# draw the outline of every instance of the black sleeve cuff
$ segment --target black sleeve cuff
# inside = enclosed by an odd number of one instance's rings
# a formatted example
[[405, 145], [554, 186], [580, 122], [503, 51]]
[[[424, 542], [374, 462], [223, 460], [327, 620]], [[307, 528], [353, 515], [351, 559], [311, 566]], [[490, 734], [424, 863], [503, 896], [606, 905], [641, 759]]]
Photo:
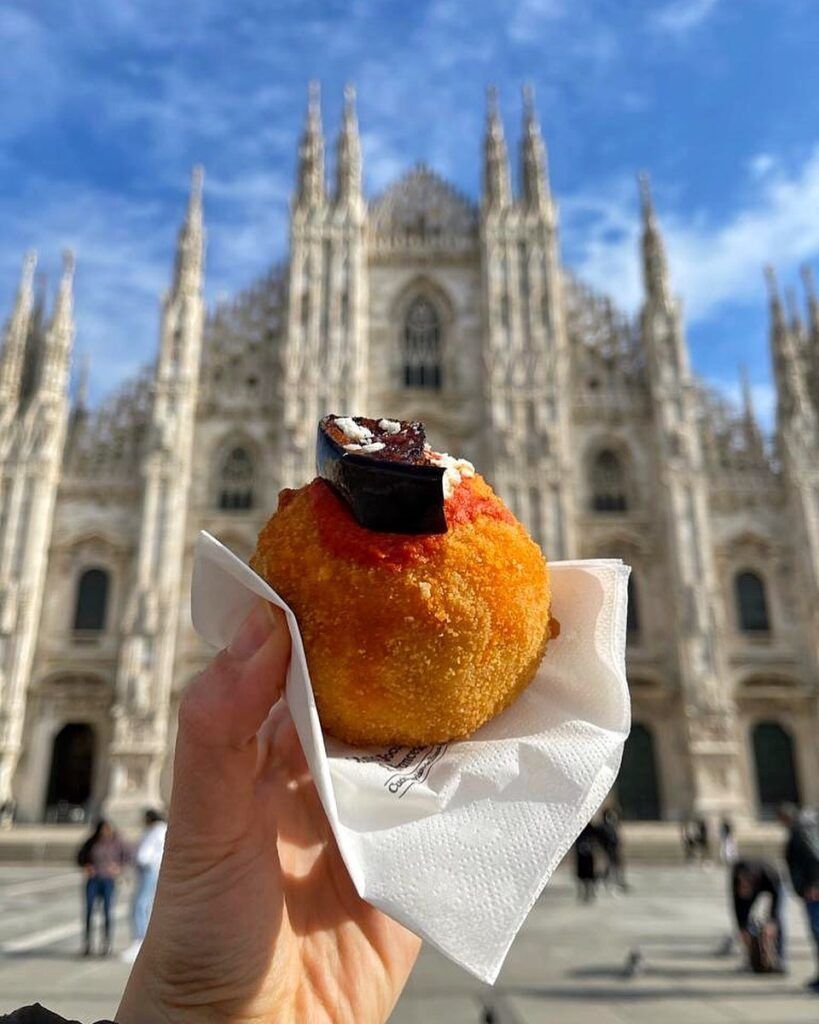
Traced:
[[[30, 1006], [20, 1008], [7, 1015], [0, 1016], [0, 1024], [82, 1024], [77, 1021], [68, 1021], [37, 1003]], [[113, 1021], [96, 1021], [95, 1024], [113, 1024]]]

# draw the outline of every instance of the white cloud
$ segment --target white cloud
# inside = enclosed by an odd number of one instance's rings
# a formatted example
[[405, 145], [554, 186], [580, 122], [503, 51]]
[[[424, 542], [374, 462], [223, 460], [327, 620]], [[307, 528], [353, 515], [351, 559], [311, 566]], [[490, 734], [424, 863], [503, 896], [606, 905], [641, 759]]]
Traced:
[[758, 180], [766, 177], [778, 166], [776, 158], [772, 154], [763, 152], [753, 156], [748, 162], [748, 169], [750, 174], [753, 178]]
[[673, 0], [652, 13], [650, 20], [650, 24], [655, 30], [670, 34], [678, 35], [685, 34], [702, 24], [713, 12], [717, 6], [718, 0]]
[[[761, 268], [767, 261], [781, 269], [784, 277], [794, 273], [800, 263], [819, 256], [819, 220], [809, 212], [819, 209], [819, 143], [799, 168], [790, 174], [769, 163], [764, 177], [751, 183], [748, 201], [721, 223], [700, 213], [687, 214], [663, 209], [662, 196], [657, 205], [668, 250], [673, 289], [683, 297], [690, 321], [704, 320], [726, 303], [758, 304], [762, 293]], [[573, 263], [582, 278], [604, 290], [629, 309], [635, 309], [641, 298], [638, 249], [639, 229], [635, 189], [632, 183], [620, 178], [590, 195], [571, 195], [563, 204], [572, 239]]]
[[509, 37], [516, 42], [535, 42], [542, 38], [550, 24], [566, 15], [566, 3], [562, 0], [516, 0], [516, 2], [507, 4], [505, 8], [507, 17], [507, 32]]

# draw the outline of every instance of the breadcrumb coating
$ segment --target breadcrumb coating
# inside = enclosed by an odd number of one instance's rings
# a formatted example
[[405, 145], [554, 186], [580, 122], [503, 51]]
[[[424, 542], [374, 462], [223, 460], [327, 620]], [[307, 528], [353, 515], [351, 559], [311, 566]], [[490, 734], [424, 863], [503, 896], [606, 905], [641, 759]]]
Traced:
[[261, 531], [251, 565], [291, 606], [299, 623], [322, 727], [327, 733], [351, 745], [426, 745], [466, 737], [510, 704], [532, 680], [549, 640], [550, 591], [547, 564], [539, 549], [481, 476], [463, 482], [445, 505], [449, 529], [445, 534], [418, 536], [378, 533], [359, 527], [344, 501], [320, 478], [296, 491], [282, 491], [277, 510]]

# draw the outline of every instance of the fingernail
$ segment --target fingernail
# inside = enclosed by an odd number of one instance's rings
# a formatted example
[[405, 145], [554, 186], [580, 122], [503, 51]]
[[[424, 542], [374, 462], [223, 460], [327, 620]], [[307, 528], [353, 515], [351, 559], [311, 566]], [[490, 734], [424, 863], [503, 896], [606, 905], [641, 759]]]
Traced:
[[229, 653], [238, 660], [248, 660], [265, 642], [272, 632], [272, 620], [266, 603], [259, 602], [243, 622], [229, 647]]

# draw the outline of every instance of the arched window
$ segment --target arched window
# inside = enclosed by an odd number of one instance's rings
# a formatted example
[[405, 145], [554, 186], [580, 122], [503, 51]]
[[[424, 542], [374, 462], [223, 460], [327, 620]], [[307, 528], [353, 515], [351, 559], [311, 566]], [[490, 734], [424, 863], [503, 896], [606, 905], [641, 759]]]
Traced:
[[626, 479], [621, 460], [616, 453], [607, 448], [597, 453], [592, 463], [590, 477], [592, 510], [598, 512], [621, 512], [627, 509]]
[[247, 450], [239, 445], [230, 449], [221, 464], [218, 482], [218, 505], [221, 510], [250, 510], [254, 504], [254, 470], [253, 461]]
[[403, 334], [404, 380], [405, 386], [439, 390], [442, 385], [441, 346], [441, 328], [440, 319], [434, 306], [426, 297], [418, 296], [411, 304], [406, 315]]
[[764, 721], [756, 724], [751, 732], [759, 808], [761, 817], [772, 818], [781, 803], [801, 803], [795, 763], [793, 741], [790, 735], [778, 722]]
[[616, 785], [616, 791], [623, 818], [631, 820], [658, 820], [661, 816], [659, 785], [653, 737], [651, 731], [644, 725], [638, 722], [634, 722], [624, 748], [621, 766]]
[[739, 627], [741, 631], [753, 633], [766, 632], [770, 631], [770, 626], [764, 582], [756, 573], [749, 571], [744, 571], [736, 574], [734, 581]]
[[109, 584], [109, 573], [103, 569], [93, 568], [84, 571], [80, 577], [77, 589], [73, 629], [78, 632], [101, 632], [105, 629]]
[[627, 591], [628, 589], [627, 617], [626, 626], [628, 639], [633, 640], [638, 636], [640, 629], [638, 594], [636, 581], [633, 571], [628, 580]]

